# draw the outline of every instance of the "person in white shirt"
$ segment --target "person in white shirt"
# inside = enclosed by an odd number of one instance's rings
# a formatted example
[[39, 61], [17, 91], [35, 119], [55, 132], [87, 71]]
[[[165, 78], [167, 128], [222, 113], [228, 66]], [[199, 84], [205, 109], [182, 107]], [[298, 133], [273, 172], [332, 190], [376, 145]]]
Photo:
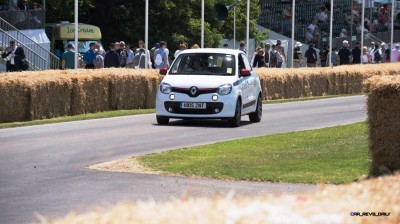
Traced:
[[340, 34], [339, 37], [340, 38], [344, 38], [348, 37], [347, 30], [346, 29], [342, 29]]
[[396, 44], [394, 49], [392, 49], [391, 54], [391, 62], [394, 63], [400, 62], [400, 44]]
[[182, 43], [181, 45], [180, 43], [179, 50], [176, 50], [174, 54], [174, 57], [177, 58], [180, 53], [185, 50], [186, 50], [188, 45], [186, 44], [188, 43]]
[[311, 24], [306, 28], [309, 28], [311, 32], [311, 33], [315, 33], [318, 32], [318, 20], [313, 20]]
[[9, 72], [19, 71], [23, 70], [23, 62], [22, 62], [25, 58], [25, 54], [23, 48], [17, 46], [15, 41], [11, 39], [9, 47], [5, 49], [1, 56], [7, 61], [6, 66], [6, 71]]
[[319, 21], [324, 22], [326, 22], [328, 18], [328, 15], [326, 13], [327, 9], [325, 7], [321, 7], [320, 11], [316, 14], [315, 18]]
[[368, 52], [371, 56], [371, 63], [375, 62], [374, 61], [374, 54], [375, 46], [375, 42], [371, 42], [370, 45], [369, 49], [368, 47]]

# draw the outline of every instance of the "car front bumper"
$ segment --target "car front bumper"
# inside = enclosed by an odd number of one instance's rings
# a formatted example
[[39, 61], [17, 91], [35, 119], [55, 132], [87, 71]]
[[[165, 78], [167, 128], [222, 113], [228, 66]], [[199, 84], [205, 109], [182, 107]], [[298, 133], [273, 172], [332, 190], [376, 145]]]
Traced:
[[[235, 112], [235, 108], [237, 99], [236, 95], [232, 91], [230, 94], [222, 96], [216, 93], [209, 93], [200, 95], [196, 97], [190, 97], [188, 94], [172, 92], [169, 94], [164, 94], [158, 91], [156, 99], [156, 115], [161, 116], [173, 118], [211, 118], [215, 119], [220, 118], [229, 118], [234, 116]], [[206, 108], [202, 109], [192, 109], [182, 108], [182, 102], [201, 103], [206, 103]], [[218, 98], [215, 101], [215, 96]]]

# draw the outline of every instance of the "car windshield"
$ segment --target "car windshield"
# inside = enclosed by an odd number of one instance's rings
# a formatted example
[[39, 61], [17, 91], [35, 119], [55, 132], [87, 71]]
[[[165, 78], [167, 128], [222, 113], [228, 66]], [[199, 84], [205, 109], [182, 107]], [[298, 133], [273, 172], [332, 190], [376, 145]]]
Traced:
[[175, 61], [171, 67], [169, 74], [177, 75], [181, 74], [198, 75], [216, 75], [233, 76], [235, 73], [235, 59], [234, 55], [230, 54], [212, 53], [181, 53]]

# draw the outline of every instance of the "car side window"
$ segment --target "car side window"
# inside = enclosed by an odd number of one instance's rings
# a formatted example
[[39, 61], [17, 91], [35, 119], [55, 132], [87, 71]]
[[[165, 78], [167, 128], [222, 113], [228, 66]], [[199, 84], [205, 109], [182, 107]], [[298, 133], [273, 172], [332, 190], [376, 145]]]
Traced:
[[241, 55], [239, 55], [238, 66], [239, 64], [239, 74], [241, 70], [244, 69], [245, 69], [245, 65], [243, 59]]
[[251, 65], [250, 67], [250, 63], [248, 59], [244, 54], [240, 54], [241, 57], [243, 62], [244, 66], [243, 68], [248, 70], [252, 70]]

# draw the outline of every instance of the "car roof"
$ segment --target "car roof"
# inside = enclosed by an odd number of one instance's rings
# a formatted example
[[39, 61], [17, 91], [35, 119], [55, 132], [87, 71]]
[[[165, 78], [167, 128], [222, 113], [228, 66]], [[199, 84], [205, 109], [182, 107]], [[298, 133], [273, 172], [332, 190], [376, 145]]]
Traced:
[[190, 49], [182, 51], [181, 54], [196, 53], [214, 53], [231, 54], [236, 55], [240, 53], [243, 53], [243, 51], [231, 49], [217, 48], [199, 48], [197, 49]]

